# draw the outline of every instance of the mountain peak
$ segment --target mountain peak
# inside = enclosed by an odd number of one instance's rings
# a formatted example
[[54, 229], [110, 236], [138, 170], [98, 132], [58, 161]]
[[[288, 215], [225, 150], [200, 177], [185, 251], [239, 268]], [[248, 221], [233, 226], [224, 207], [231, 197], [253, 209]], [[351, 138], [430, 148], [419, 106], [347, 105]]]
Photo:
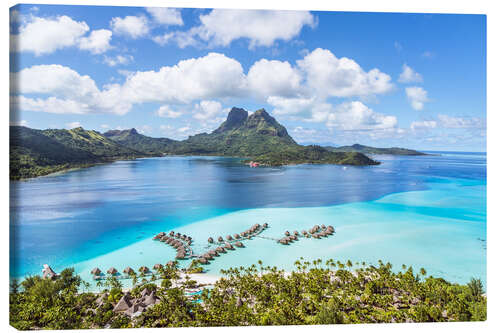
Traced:
[[129, 130], [129, 133], [132, 134], [138, 134], [137, 130], [134, 128], [133, 128]]
[[248, 112], [242, 108], [233, 107], [228, 114], [226, 121], [223, 122], [220, 126], [220, 127], [215, 130], [214, 133], [221, 133], [241, 126], [244, 124], [248, 117]]

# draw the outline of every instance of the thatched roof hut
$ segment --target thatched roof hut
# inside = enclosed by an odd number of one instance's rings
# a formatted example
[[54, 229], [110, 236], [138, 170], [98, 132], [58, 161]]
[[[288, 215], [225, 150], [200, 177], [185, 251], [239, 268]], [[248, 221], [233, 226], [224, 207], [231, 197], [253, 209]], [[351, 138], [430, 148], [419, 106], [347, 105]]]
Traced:
[[101, 270], [100, 269], [96, 267], [97, 268], [95, 268], [91, 270], [91, 274], [95, 275], [99, 275], [101, 274]]
[[154, 265], [153, 268], [153, 269], [158, 271], [159, 270], [163, 268], [163, 265], [158, 263]]
[[180, 233], [176, 233], [175, 236], [175, 238], [180, 238], [181, 234]]
[[153, 238], [153, 240], [157, 240], [161, 238], [163, 236], [157, 235], [156, 234]]
[[209, 237], [208, 240], [209, 243], [213, 243], [214, 241], [212, 237]]
[[57, 275], [53, 270], [48, 264], [44, 264], [43, 267], [42, 274], [43, 272], [43, 278], [45, 279], [47, 278], [52, 279], [56, 277], [57, 277]]
[[226, 238], [229, 242], [230, 241], [233, 239], [231, 235], [227, 235]]
[[218, 247], [214, 250], [217, 251], [219, 253], [226, 253], [225, 249], [222, 247]]
[[141, 266], [139, 269], [140, 272], [147, 273], [150, 271], [148, 267], [144, 266]]
[[208, 260], [213, 259], [212, 255], [210, 253], [206, 253], [202, 255], [202, 257]]
[[285, 233], [285, 236], [290, 236], [290, 232], [289, 231], [285, 231], [284, 235]]
[[169, 236], [174, 237], [175, 233], [176, 232], [172, 231], [169, 233]]
[[173, 267], [175, 264], [175, 262], [173, 261], [168, 261], [166, 265], [166, 266]]
[[185, 259], [185, 253], [183, 252], [177, 252], [176, 257], [176, 259]]
[[305, 230], [302, 230], [302, 234], [305, 236], [309, 233]]
[[245, 237], [247, 234], [247, 232], [245, 231], [241, 232], [240, 235], [241, 237]]
[[165, 242], [170, 238], [167, 236], [163, 236], [160, 240], [160, 241]]
[[186, 238], [191, 241], [193, 239], [191, 238], [193, 237], [189, 236]]
[[326, 229], [326, 227], [323, 223], [321, 226], [322, 229]]
[[263, 226], [263, 228], [268, 228], [268, 223], [264, 223]]
[[240, 247], [240, 248], [244, 247], [243, 243], [239, 241], [238, 240], [235, 244], [235, 246]]
[[162, 237], [166, 235], [166, 233], [164, 232], [160, 232], [158, 235]]
[[225, 243], [224, 247], [227, 249], [231, 249], [232, 251], [233, 247], [230, 243]]
[[237, 239], [241, 238], [240, 237], [240, 235], [236, 233], [235, 235], [234, 233], [234, 238]]
[[131, 267], [127, 267], [123, 270], [123, 274], [124, 273], [129, 275], [134, 273], [134, 271]]
[[108, 274], [113, 275], [119, 272], [115, 269], [117, 268], [112, 267], [108, 269], [107, 272]]
[[192, 241], [191, 240], [187, 240], [187, 244], [190, 245], [192, 244]]
[[285, 245], [289, 244], [288, 243], [288, 240], [285, 238], [283, 238], [279, 240], [279, 243]]
[[205, 264], [204, 265], [208, 263], [208, 260], [207, 259], [202, 257], [203, 258], [199, 258], [198, 260], [201, 264]]
[[319, 237], [319, 235], [317, 234], [312, 234], [312, 237], [318, 239]]

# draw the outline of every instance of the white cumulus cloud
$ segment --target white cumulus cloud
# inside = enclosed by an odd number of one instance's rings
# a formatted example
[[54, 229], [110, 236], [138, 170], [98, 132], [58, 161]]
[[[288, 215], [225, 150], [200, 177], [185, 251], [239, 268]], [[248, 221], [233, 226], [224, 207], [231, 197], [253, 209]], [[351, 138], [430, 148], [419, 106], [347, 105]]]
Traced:
[[122, 35], [127, 36], [133, 39], [146, 36], [149, 32], [149, 24], [148, 19], [144, 16], [127, 16], [123, 18], [119, 17], [115, 17], [111, 19], [110, 25], [113, 31], [118, 35]]
[[171, 8], [157, 7], [149, 7], [145, 9], [153, 18], [155, 22], [159, 24], [166, 25], [184, 25], [182, 18], [180, 9]]
[[420, 82], [424, 81], [422, 75], [416, 72], [410, 67], [406, 64], [404, 64], [403, 67], [402, 71], [398, 79], [398, 82], [405, 83]]
[[261, 59], [252, 65], [248, 72], [248, 81], [249, 89], [261, 97], [272, 96], [294, 96], [300, 91], [301, 78], [300, 74], [296, 68], [293, 68], [286, 60], [285, 62], [274, 60]]
[[177, 118], [181, 116], [182, 114], [182, 112], [173, 110], [167, 105], [162, 105], [156, 112], [156, 114], [161, 117], [170, 118]]
[[196, 104], [195, 107], [195, 113], [193, 117], [196, 119], [204, 121], [204, 120], [208, 120], [212, 119], [216, 117], [221, 114], [222, 108], [222, 104], [216, 101], [207, 100], [203, 100]]
[[411, 123], [410, 128], [413, 130], [423, 130], [436, 128], [438, 124], [437, 123], [435, 120], [426, 120], [422, 121], [415, 121]]
[[134, 60], [133, 56], [129, 55], [116, 55], [115, 57], [111, 57], [105, 56], [104, 59], [104, 63], [112, 67], [119, 65], [126, 65], [130, 63]]
[[30, 21], [20, 26], [18, 34], [10, 34], [12, 51], [25, 52], [31, 52], [38, 56], [50, 53], [63, 48], [77, 45], [80, 39], [89, 29], [88, 25], [83, 21], [79, 22], [75, 21], [67, 16], [60, 16], [53, 18], [45, 18], [33, 16]]
[[423, 87], [411, 86], [413, 87], [408, 87], [405, 89], [407, 97], [409, 101], [412, 108], [416, 110], [422, 110], [424, 106], [425, 103], [429, 101], [429, 99], [427, 96], [427, 91], [422, 88]]
[[112, 35], [112, 31], [105, 29], [96, 30], [92, 31], [88, 37], [82, 37], [79, 41], [79, 45], [80, 49], [89, 51], [94, 54], [100, 54], [105, 52], [111, 48], [110, 42]]
[[376, 94], [382, 94], [388, 92], [393, 89], [390, 76], [382, 72], [376, 68], [366, 72], [352, 59], [343, 57], [338, 59], [331, 51], [325, 49], [317, 48], [312, 52], [305, 56], [304, 59], [297, 61], [299, 67], [305, 74], [307, 85], [315, 91], [319, 96], [324, 97], [330, 96], [335, 97], [369, 96]]

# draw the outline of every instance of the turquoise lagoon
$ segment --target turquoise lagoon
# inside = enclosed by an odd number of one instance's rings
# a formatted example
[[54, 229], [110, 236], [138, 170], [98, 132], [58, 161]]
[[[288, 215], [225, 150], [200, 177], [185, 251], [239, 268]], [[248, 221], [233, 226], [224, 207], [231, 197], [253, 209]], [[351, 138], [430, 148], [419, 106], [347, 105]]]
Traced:
[[[260, 260], [269, 265], [292, 271], [295, 260], [301, 257], [308, 260], [333, 258], [337, 260], [377, 264], [378, 260], [391, 262], [396, 270], [403, 264], [419, 269], [424, 266], [429, 275], [440, 276], [455, 282], [465, 283], [472, 277], [479, 277], [486, 285], [486, 154], [442, 153], [438, 156], [403, 157], [375, 156], [383, 164], [372, 167], [346, 167], [330, 165], [306, 165], [277, 168], [247, 168], [237, 159], [213, 157], [169, 157], [117, 162], [11, 184], [11, 278], [39, 273], [42, 265], [48, 262], [56, 271], [72, 266], [84, 279], [91, 281], [90, 270], [96, 266], [104, 270], [115, 266], [120, 272], [126, 267], [152, 266], [156, 263], [164, 263], [175, 258], [174, 249], [151, 239], [156, 232], [174, 230], [194, 237], [193, 250], [198, 254], [207, 250], [207, 238], [239, 233], [255, 223], [269, 223], [270, 227], [261, 234], [271, 238], [281, 238], [285, 230], [293, 231], [307, 229], [316, 224], [334, 225], [336, 232], [334, 236], [321, 240], [303, 238], [289, 246], [280, 245], [270, 239], [256, 238], [244, 242], [245, 247], [222, 255], [205, 267], [210, 275], [220, 275], [220, 269], [255, 264]], [[181, 261], [181, 266], [186, 266], [190, 261]]]

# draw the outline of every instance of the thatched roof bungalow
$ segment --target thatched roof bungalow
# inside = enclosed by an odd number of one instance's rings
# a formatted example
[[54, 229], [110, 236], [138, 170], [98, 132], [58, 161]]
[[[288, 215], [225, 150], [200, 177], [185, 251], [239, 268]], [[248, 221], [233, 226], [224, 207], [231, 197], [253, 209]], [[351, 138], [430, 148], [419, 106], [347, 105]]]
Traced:
[[209, 237], [208, 240], [209, 243], [213, 243], [214, 241], [212, 237]]
[[127, 267], [123, 270], [123, 274], [124, 273], [128, 275], [130, 275], [134, 273], [134, 271], [131, 267]]
[[141, 266], [139, 269], [140, 272], [144, 273], [148, 273], [150, 271], [148, 267], [145, 266]]
[[107, 273], [111, 275], [114, 275], [119, 272], [115, 269], [117, 268], [112, 267], [108, 269], [107, 272]]
[[229, 242], [230, 241], [233, 239], [231, 235], [227, 235], [226, 238]]
[[91, 272], [92, 275], [99, 275], [101, 274], [101, 270], [100, 269], [96, 267], [97, 268], [92, 269]]
[[240, 247], [240, 248], [244, 247], [243, 243], [239, 241], [238, 240], [235, 244], [235, 246]]

